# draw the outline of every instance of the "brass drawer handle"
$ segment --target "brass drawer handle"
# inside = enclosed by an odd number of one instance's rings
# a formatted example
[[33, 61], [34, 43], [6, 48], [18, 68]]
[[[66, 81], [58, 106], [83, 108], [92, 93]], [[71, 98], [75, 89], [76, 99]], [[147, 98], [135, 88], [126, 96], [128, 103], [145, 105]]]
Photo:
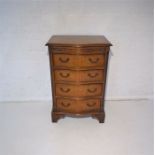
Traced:
[[63, 63], [67, 63], [69, 60], [69, 58], [63, 59], [60, 57], [59, 60]]
[[61, 102], [61, 105], [65, 107], [69, 107], [70, 105], [70, 103], [67, 103]]
[[97, 88], [93, 88], [95, 89], [87, 89], [88, 92], [93, 93], [97, 91]]
[[70, 77], [69, 76], [70, 74], [69, 73], [63, 74], [65, 73], [60, 73], [60, 76], [64, 78]]
[[98, 74], [98, 73], [93, 74], [89, 73], [88, 72], [88, 76], [92, 78], [96, 77]]
[[60, 88], [61, 91], [66, 93], [70, 91], [70, 89], [69, 88], [65, 89], [64, 88]]
[[94, 60], [91, 58], [89, 58], [89, 60], [90, 62], [95, 64], [96, 63], [99, 61], [99, 58], [97, 58]]
[[87, 106], [92, 107], [96, 105], [96, 102], [91, 102], [93, 103], [87, 103]]

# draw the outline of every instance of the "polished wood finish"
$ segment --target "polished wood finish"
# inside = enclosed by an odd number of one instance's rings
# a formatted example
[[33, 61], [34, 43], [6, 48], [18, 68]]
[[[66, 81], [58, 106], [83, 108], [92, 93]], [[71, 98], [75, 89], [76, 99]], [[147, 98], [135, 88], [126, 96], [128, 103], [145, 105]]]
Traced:
[[105, 86], [106, 82], [106, 76], [108, 60], [108, 56], [111, 44], [104, 36], [53, 36], [46, 45], [48, 46], [49, 51], [49, 55], [51, 76], [51, 80], [53, 100], [53, 108], [51, 114], [53, 122], [57, 122], [57, 120], [66, 116], [79, 117], [84, 117], [91, 116], [98, 119], [100, 123], [103, 123], [105, 118], [104, 105]]
[[103, 82], [104, 77], [104, 73], [103, 70], [82, 70], [78, 71], [74, 70], [67, 70], [67, 69], [65, 70], [59, 69], [54, 71], [55, 82], [75, 82], [73, 83], [78, 82], [94, 82], [98, 81]]
[[57, 110], [61, 112], [62, 111], [68, 113], [77, 114], [90, 112], [94, 112], [98, 111], [99, 112], [101, 104], [101, 103], [100, 99], [85, 99], [81, 100], [69, 99], [59, 98], [57, 99], [56, 100]]
[[73, 97], [86, 97], [93, 96], [91, 97], [96, 96], [101, 96], [102, 94], [102, 84], [88, 84], [90, 85], [86, 84], [88, 85], [82, 84], [83, 85], [79, 84], [56, 84], [56, 88], [55, 86], [56, 92], [56, 96], [60, 96]]
[[60, 46], [64, 45], [65, 46], [80, 46], [78, 47], [85, 46], [100, 46], [98, 45], [104, 46], [102, 45], [107, 46], [111, 46], [112, 44], [107, 40], [105, 36], [81, 36], [83, 35], [79, 36], [69, 35], [70, 36], [64, 35], [55, 35], [57, 36], [52, 36], [48, 42], [47, 45], [53, 45], [57, 46], [56, 45]]
[[53, 62], [55, 67], [66, 67], [73, 68], [77, 67], [81, 68], [94, 67], [104, 67], [105, 60], [105, 56], [104, 54], [88, 55], [76, 55], [60, 54], [54, 54], [53, 57]]

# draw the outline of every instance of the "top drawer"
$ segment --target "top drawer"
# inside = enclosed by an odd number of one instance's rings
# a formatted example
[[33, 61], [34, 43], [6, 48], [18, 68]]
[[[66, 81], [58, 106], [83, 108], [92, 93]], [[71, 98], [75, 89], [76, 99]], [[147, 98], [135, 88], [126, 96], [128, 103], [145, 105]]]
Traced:
[[90, 54], [101, 53], [105, 53], [107, 51], [107, 47], [83, 47], [75, 48], [71, 47], [73, 48], [69, 47], [66, 48], [62, 47], [52, 47], [52, 49], [51, 49], [53, 53], [57, 53], [57, 54], [61, 53], [68, 54]]
[[104, 68], [105, 62], [105, 57], [104, 52], [103, 54], [99, 54], [83, 55], [77, 55], [61, 54], [53, 54], [53, 61], [54, 67], [63, 67], [76, 68], [74, 67], [78, 68], [87, 67], [85, 68], [90, 67], [97, 67]]

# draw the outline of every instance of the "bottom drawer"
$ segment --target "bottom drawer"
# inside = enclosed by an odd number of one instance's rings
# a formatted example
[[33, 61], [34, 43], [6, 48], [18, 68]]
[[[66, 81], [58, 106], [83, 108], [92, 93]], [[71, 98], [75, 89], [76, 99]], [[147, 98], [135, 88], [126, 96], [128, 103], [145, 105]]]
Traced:
[[65, 99], [60, 98], [56, 99], [56, 105], [57, 111], [65, 112], [70, 113], [77, 113], [92, 112], [96, 112], [100, 110], [101, 104], [101, 100], [99, 99], [85, 99], [81, 100]]

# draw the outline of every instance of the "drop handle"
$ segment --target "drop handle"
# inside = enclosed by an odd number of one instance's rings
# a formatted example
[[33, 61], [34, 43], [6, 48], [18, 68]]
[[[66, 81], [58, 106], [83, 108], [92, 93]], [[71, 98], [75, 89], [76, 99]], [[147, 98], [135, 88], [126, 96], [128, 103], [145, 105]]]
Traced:
[[69, 88], [65, 89], [64, 88], [60, 88], [61, 91], [66, 93], [70, 91], [70, 89]]
[[65, 73], [60, 73], [60, 76], [64, 78], [70, 77], [69, 76], [70, 74], [69, 73], [63, 74]]
[[94, 64], [98, 62], [99, 60], [99, 58], [94, 59], [90, 58], [88, 59], [91, 63], [95, 63]]
[[61, 105], [65, 107], [69, 107], [70, 105], [70, 103], [67, 103], [61, 102]]
[[92, 78], [96, 77], [98, 74], [99, 73], [91, 74], [93, 73], [88, 73], [88, 76]]
[[59, 60], [60, 61], [63, 63], [67, 63], [69, 60], [69, 58], [63, 59], [60, 57]]
[[88, 89], [86, 90], [90, 93], [93, 93], [97, 91], [97, 88], [93, 88], [95, 89]]
[[87, 103], [87, 106], [92, 107], [96, 105], [96, 102], [91, 102], [93, 103]]

